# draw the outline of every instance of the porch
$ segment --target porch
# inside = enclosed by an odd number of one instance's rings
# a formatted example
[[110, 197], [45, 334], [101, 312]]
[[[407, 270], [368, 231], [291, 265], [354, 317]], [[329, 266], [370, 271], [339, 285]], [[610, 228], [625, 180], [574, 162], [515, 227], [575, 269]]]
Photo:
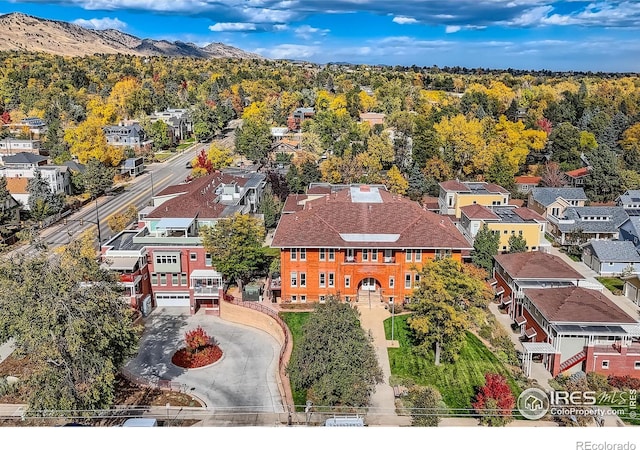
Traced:
[[193, 303], [195, 311], [202, 309], [208, 314], [219, 315], [220, 301], [223, 295], [223, 282], [222, 275], [218, 272], [214, 270], [200, 269], [192, 271], [190, 275], [190, 289], [193, 294]]

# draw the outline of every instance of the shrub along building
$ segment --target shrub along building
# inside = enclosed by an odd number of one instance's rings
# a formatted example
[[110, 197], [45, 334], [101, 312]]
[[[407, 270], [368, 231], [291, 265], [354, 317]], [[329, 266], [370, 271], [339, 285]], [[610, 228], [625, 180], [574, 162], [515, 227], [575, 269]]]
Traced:
[[493, 285], [502, 308], [506, 309], [514, 321], [514, 329], [521, 334], [524, 351], [522, 363], [526, 374], [530, 374], [533, 355], [540, 355], [545, 368], [554, 376], [567, 371], [597, 372], [607, 375], [623, 375], [640, 376], [640, 324], [611, 301], [601, 292], [602, 286], [589, 283], [585, 278], [557, 257], [540, 252], [505, 254], [495, 256]]
[[272, 246], [281, 250], [281, 299], [285, 302], [322, 302], [330, 295], [339, 295], [346, 301], [373, 301], [408, 300], [419, 277], [419, 272], [424, 261], [435, 258], [450, 257], [460, 261], [463, 251], [470, 251], [471, 247], [449, 218], [425, 210], [416, 202], [388, 192], [381, 186], [353, 185], [349, 186], [334, 186], [329, 189], [315, 189], [311, 195], [290, 196], [274, 235]]
[[102, 246], [103, 259], [108, 266], [120, 273], [120, 278], [131, 295], [131, 305], [137, 308], [145, 308], [144, 299], [147, 292], [151, 293], [150, 301], [156, 306], [187, 306], [193, 314], [201, 307], [211, 314], [219, 313], [219, 301], [222, 296], [223, 277], [212, 265], [211, 257], [203, 246], [198, 230], [203, 226], [214, 226], [220, 218], [231, 217], [236, 213], [245, 214], [256, 214], [265, 184], [265, 174], [247, 173], [234, 175], [216, 172], [186, 183], [167, 187], [153, 197], [153, 206], [139, 212], [138, 230], [126, 230], [118, 234]]

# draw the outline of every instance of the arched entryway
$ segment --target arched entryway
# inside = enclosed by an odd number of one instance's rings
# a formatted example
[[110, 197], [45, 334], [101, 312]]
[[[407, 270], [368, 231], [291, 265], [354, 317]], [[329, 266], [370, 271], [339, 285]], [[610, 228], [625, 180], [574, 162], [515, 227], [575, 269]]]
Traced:
[[381, 283], [376, 279], [372, 277], [364, 277], [358, 285], [357, 298], [357, 302], [379, 302], [381, 298]]

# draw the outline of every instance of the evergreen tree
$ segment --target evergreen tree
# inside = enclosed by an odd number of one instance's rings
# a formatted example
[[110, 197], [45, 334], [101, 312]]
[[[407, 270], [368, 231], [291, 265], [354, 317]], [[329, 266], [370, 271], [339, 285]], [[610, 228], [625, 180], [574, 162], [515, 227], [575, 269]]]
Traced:
[[409, 174], [407, 194], [410, 199], [416, 201], [420, 200], [424, 196], [428, 189], [427, 182], [426, 178], [424, 174], [419, 168], [417, 164], [414, 164], [410, 170]]
[[49, 216], [59, 213], [62, 209], [64, 205], [64, 200], [62, 194], [54, 194], [48, 182], [43, 178], [40, 170], [35, 170], [34, 177], [27, 182], [27, 189], [29, 196], [28, 203], [33, 220], [40, 221]]
[[508, 241], [509, 253], [522, 253], [527, 251], [527, 244], [526, 239], [522, 236], [513, 234], [515, 235], [511, 235]]
[[472, 261], [475, 265], [484, 269], [489, 273], [491, 273], [493, 266], [493, 256], [498, 254], [500, 235], [488, 229], [487, 225], [483, 224], [481, 228], [477, 233], [473, 245], [474, 249], [471, 253]]
[[292, 164], [289, 169], [286, 175], [286, 182], [288, 186], [291, 193], [303, 193], [308, 186], [304, 185], [298, 169], [296, 165]]
[[599, 150], [590, 155], [589, 160], [591, 168], [585, 180], [584, 188], [587, 195], [592, 201], [601, 202], [613, 201], [622, 191], [622, 180], [620, 170], [620, 165], [616, 153], [610, 150], [605, 146], [600, 146]]

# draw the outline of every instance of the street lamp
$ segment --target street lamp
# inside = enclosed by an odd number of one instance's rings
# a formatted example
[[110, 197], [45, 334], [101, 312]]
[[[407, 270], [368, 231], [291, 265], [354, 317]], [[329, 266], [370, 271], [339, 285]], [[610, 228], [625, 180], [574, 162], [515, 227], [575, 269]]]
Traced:
[[394, 310], [395, 310], [394, 306], [394, 302], [393, 298], [390, 298], [389, 302], [391, 306], [392, 310], [392, 323], [391, 338], [392, 342], [394, 339]]

